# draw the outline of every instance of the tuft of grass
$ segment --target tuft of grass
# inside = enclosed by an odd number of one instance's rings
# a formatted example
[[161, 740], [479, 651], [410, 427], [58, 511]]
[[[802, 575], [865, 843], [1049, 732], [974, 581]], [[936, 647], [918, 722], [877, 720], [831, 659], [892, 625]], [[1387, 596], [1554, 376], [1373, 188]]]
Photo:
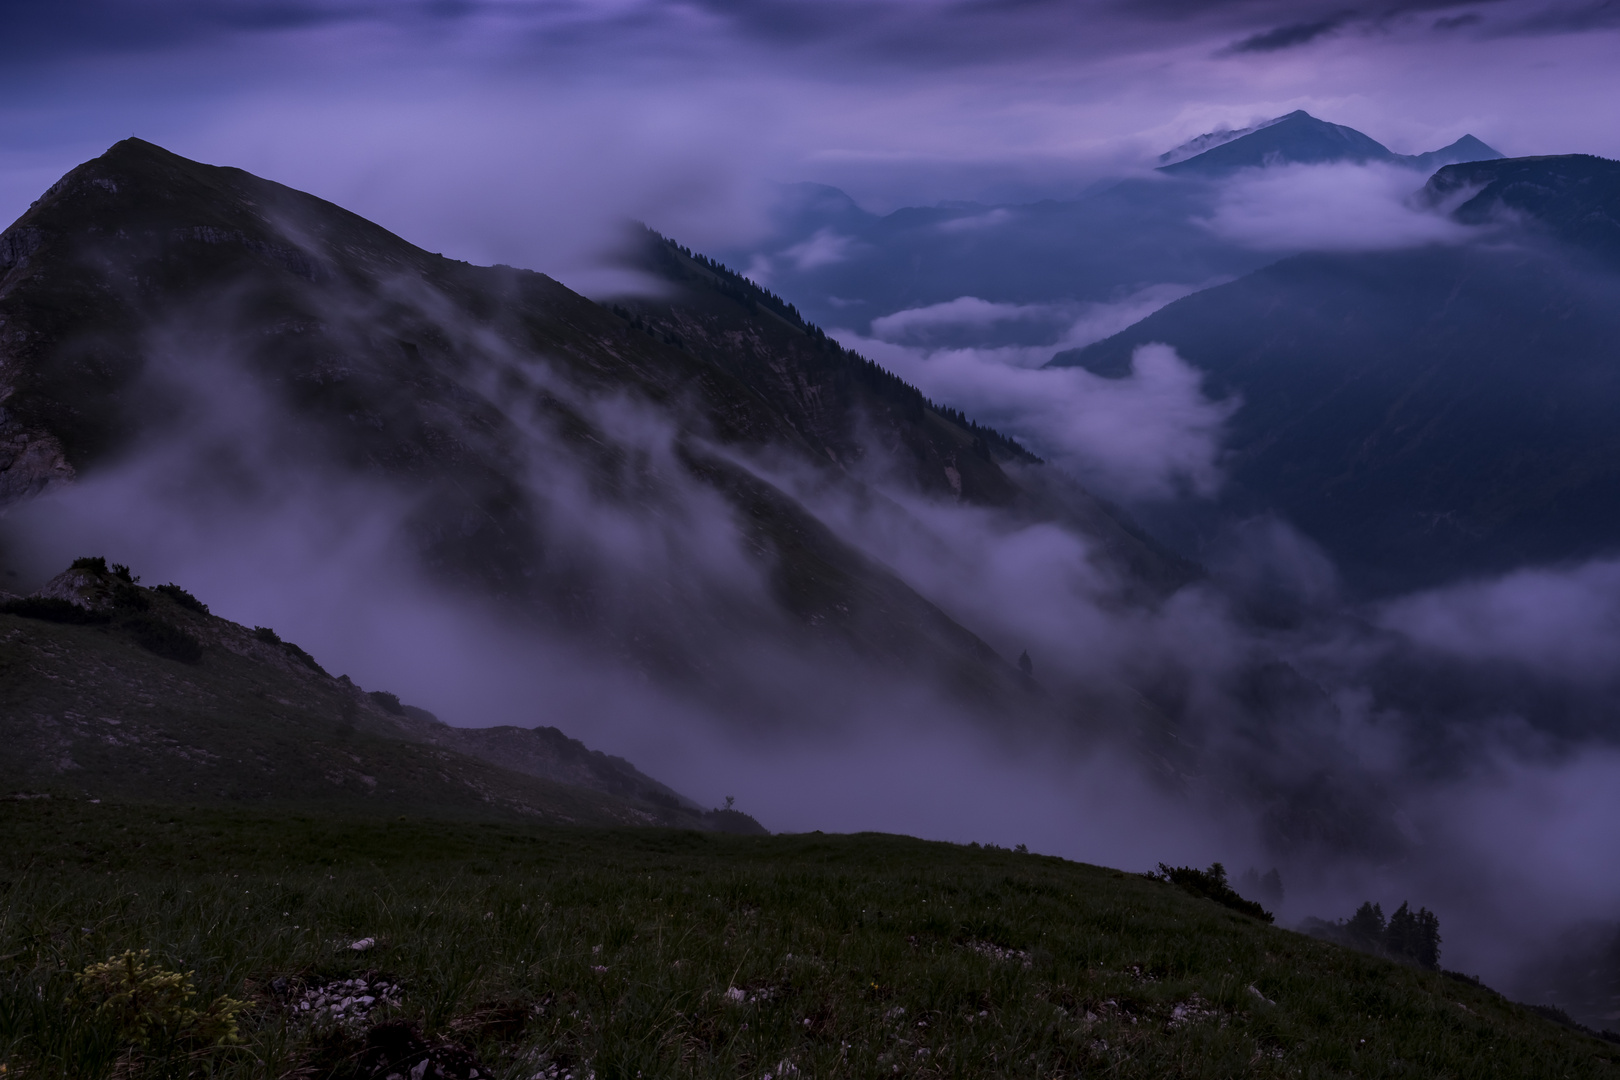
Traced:
[[[1160, 881], [1046, 857], [876, 835], [749, 837], [659, 830], [595, 829], [149, 808], [47, 801], [0, 805], [0, 1058], [24, 1075], [95, 1080], [116, 1075], [347, 1076], [377, 1060], [475, 1060], [492, 1077], [940, 1077], [1581, 1077], [1613, 1075], [1620, 1049], [1549, 1021], [1480, 987], [1268, 926]], [[141, 1046], [78, 990], [72, 973], [143, 948], [169, 972], [191, 971], [197, 1000], [240, 999], [240, 1042], [181, 1052]]]

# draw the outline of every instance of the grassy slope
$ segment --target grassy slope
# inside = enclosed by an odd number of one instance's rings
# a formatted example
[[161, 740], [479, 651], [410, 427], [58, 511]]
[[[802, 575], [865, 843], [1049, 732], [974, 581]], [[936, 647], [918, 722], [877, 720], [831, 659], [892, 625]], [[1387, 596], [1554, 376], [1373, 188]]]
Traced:
[[120, 620], [104, 625], [68, 625], [0, 613], [0, 767], [8, 790], [64, 791], [88, 797], [273, 806], [306, 810], [422, 814], [463, 818], [528, 818], [585, 824], [643, 824], [653, 822], [660, 809], [585, 788], [509, 771], [448, 748], [403, 741], [403, 732], [359, 687], [308, 668], [281, 646], [257, 639], [244, 626], [185, 609], [154, 590], [140, 589], [151, 614], [190, 633], [204, 645], [202, 661], [189, 665], [141, 649]]
[[[1257, 922], [1143, 878], [1049, 858], [874, 835], [753, 838], [651, 830], [598, 830], [254, 815], [242, 812], [153, 810], [56, 802], [0, 803], [0, 1060], [24, 1066], [42, 1043], [54, 1045], [57, 1065], [23, 1073], [95, 1078], [94, 1024], [73, 1001], [66, 974], [125, 948], [144, 947], [197, 972], [201, 990], [252, 998], [244, 1046], [193, 1063], [230, 1076], [277, 1076], [313, 1063], [324, 1076], [354, 1043], [289, 1023], [268, 988], [273, 977], [325, 978], [378, 969], [404, 984], [403, 1014], [471, 1045], [499, 1077], [532, 1077], [549, 1063], [597, 1076], [1067, 1076], [1546, 1077], [1612, 1075], [1620, 1050], [1547, 1022], [1475, 985], [1381, 961]], [[353, 954], [341, 945], [364, 935], [379, 939], [374, 952]], [[516, 1016], [522, 1024], [479, 1024], [481, 1018]]]

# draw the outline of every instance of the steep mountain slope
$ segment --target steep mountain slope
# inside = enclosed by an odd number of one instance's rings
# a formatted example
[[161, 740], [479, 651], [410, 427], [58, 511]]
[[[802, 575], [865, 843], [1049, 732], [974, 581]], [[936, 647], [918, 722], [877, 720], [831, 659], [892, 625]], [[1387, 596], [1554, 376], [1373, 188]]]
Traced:
[[67, 175], [5, 233], [0, 248], [0, 493], [13, 502], [132, 460], [161, 459], [163, 497], [213, 516], [294, 474], [321, 488], [360, 484], [393, 500], [417, 557], [440, 584], [493, 601], [509, 615], [594, 644], [604, 654], [718, 700], [737, 699], [737, 680], [724, 664], [736, 639], [937, 681], [955, 697], [987, 708], [1023, 710], [1034, 700], [1027, 679], [949, 615], [843, 540], [750, 462], [765, 457], [859, 494], [869, 424], [911, 493], [1041, 514], [1083, 530], [1149, 593], [1175, 587], [1193, 573], [1008, 440], [937, 407], [878, 369], [833, 347], [781, 303], [663, 243], [648, 249], [659, 273], [702, 286], [668, 302], [612, 312], [533, 272], [469, 266], [428, 253], [340, 208], [242, 172], [195, 163], [129, 139]]
[[1406, 588], [1519, 565], [1591, 556], [1620, 547], [1620, 444], [1610, 419], [1620, 402], [1614, 343], [1620, 333], [1620, 263], [1612, 259], [1620, 164], [1579, 156], [1452, 165], [1436, 174], [1426, 191], [1436, 203], [1474, 192], [1455, 212], [1460, 221], [1491, 224], [1474, 244], [1381, 253], [1299, 256], [1170, 305], [1117, 336], [1053, 360], [1115, 377], [1127, 371], [1132, 351], [1143, 342], [1167, 342], [1207, 374], [1210, 393], [1242, 397], [1228, 436], [1234, 504], [1278, 509], [1327, 547], [1359, 583], [1374, 590]]
[[744, 826], [742, 814], [705, 814], [698, 806], [619, 759], [592, 751], [552, 729], [453, 729], [383, 691], [364, 692], [346, 676], [332, 677], [308, 654], [262, 627], [256, 631], [216, 617], [181, 588], [142, 588], [121, 568], [88, 558], [54, 579], [37, 595], [0, 604], [0, 766], [12, 791], [40, 791], [168, 803], [249, 805], [289, 809], [537, 820], [583, 824], [657, 824], [702, 828]]
[[880, 467], [903, 469], [907, 487], [938, 498], [1005, 510], [1017, 521], [1059, 521], [1088, 536], [1116, 570], [1151, 594], [1169, 592], [1197, 576], [1197, 568], [1156, 543], [1107, 506], [1009, 438], [927, 400], [919, 391], [834, 341], [800, 317], [796, 309], [736, 273], [650, 234], [634, 253], [634, 265], [668, 283], [670, 290], [664, 297], [626, 299], [614, 308], [636, 326], [707, 357], [786, 417], [809, 447], [845, 468], [860, 471], [875, 448], [885, 458]]
[[1159, 171], [1178, 176], [1219, 177], [1242, 169], [1284, 164], [1303, 164], [1384, 162], [1431, 170], [1453, 163], [1500, 158], [1501, 154], [1469, 134], [1444, 148], [1417, 155], [1396, 155], [1382, 144], [1355, 129], [1322, 121], [1299, 109], [1188, 158], [1161, 166]]

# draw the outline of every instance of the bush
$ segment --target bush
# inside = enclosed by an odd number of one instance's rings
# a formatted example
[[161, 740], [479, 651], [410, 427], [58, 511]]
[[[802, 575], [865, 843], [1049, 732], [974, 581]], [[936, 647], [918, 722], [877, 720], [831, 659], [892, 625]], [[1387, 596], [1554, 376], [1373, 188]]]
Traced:
[[96, 1003], [98, 1013], [115, 1021], [122, 1041], [139, 1049], [181, 1043], [207, 1047], [239, 1042], [237, 1015], [246, 1003], [222, 996], [201, 1010], [191, 1003], [195, 995], [191, 974], [168, 970], [151, 960], [148, 950], [130, 950], [84, 969], [77, 979], [82, 994]]
[[368, 696], [384, 711], [393, 715], [404, 715], [404, 708], [396, 695], [385, 691], [371, 691]]
[[113, 598], [114, 606], [122, 610], [139, 611], [148, 611], [151, 605], [145, 591], [132, 584], [120, 583], [115, 587]]
[[160, 656], [180, 662], [194, 664], [201, 661], [203, 654], [203, 647], [197, 639], [182, 629], [155, 617], [142, 614], [128, 619], [124, 625], [140, 646]]
[[1209, 899], [1224, 906], [1269, 923], [1274, 922], [1274, 916], [1258, 903], [1242, 898], [1228, 883], [1224, 866], [1217, 861], [1204, 871], [1188, 867], [1173, 867], [1159, 863], [1157, 879], [1172, 883], [1194, 895]]
[[78, 570], [87, 570], [102, 576], [109, 575], [109, 570], [105, 558], [98, 556], [96, 557], [84, 557], [76, 558], [72, 563], [69, 569]]
[[108, 614], [89, 610], [68, 601], [54, 598], [27, 597], [10, 601], [0, 606], [0, 612], [50, 622], [85, 625], [107, 623], [112, 618]]
[[155, 591], [165, 596], [182, 607], [203, 615], [209, 614], [209, 607], [184, 589], [172, 583], [155, 586]]
[[254, 627], [254, 637], [258, 640], [267, 644], [278, 645], [282, 644], [282, 640], [279, 636], [272, 628], [260, 626]]
[[329, 675], [310, 654], [297, 645], [289, 641], [281, 642], [283, 648], [296, 659], [312, 670], [322, 675]]

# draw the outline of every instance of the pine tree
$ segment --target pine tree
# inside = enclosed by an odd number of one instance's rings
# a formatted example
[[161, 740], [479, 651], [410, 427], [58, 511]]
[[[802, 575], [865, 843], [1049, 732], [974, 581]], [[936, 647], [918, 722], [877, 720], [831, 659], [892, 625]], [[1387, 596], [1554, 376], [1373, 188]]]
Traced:
[[1379, 951], [1385, 945], [1386, 935], [1386, 922], [1380, 905], [1369, 901], [1362, 904], [1344, 927], [1359, 946], [1368, 951]]

